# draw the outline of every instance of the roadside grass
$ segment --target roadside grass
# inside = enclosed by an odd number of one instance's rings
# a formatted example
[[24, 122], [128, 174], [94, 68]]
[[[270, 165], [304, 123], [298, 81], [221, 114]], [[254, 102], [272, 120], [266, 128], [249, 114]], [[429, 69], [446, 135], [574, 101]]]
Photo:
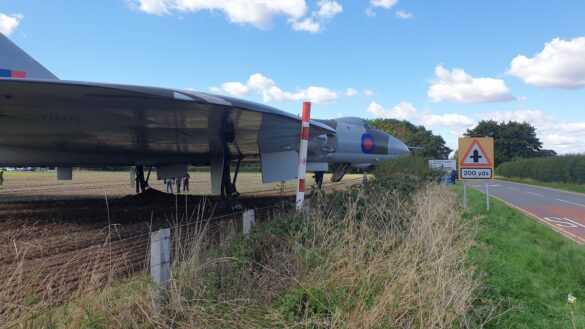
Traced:
[[[484, 327], [489, 328], [585, 328], [585, 247], [579, 245], [548, 228], [534, 219], [492, 198], [491, 209], [488, 213], [485, 209], [485, 195], [477, 190], [468, 189], [470, 212], [466, 215], [472, 218], [480, 216], [481, 226], [475, 238], [477, 246], [470, 251], [470, 261], [484, 276], [482, 280], [485, 288], [479, 297], [476, 308], [480, 308], [487, 304], [498, 304], [498, 316]], [[568, 304], [567, 299], [569, 292], [577, 297], [577, 304]]]
[[[316, 196], [312, 203], [313, 209], [307, 218], [294, 213], [284, 214], [265, 224], [256, 225], [249, 237], [233, 232], [219, 244], [205, 238], [204, 230], [189, 236], [189, 242], [178, 247], [180, 251], [174, 258], [173, 271], [168, 290], [157, 297], [151, 292], [157, 288], [143, 277], [79, 298], [49, 312], [22, 314], [12, 323], [21, 328], [276, 328], [465, 328], [486, 319], [471, 310], [479, 285], [476, 272], [468, 267], [468, 252], [472, 246], [476, 223], [473, 219], [462, 221], [462, 210], [456, 194], [448, 186], [426, 185], [411, 192], [408, 197], [390, 188], [368, 190], [357, 186], [344, 192]], [[156, 313], [153, 302], [159, 300], [160, 314]], [[405, 186], [401, 180], [398, 189]]]
[[496, 176], [496, 179], [512, 182], [533, 185], [562, 190], [580, 193], [585, 193], [585, 184], [568, 183], [556, 182], [544, 182], [536, 180], [529, 178], [514, 178], [510, 177]]

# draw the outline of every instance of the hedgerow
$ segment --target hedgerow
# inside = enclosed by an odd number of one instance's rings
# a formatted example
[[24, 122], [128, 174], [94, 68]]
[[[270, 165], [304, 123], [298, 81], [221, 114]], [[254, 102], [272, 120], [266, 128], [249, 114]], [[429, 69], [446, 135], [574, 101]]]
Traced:
[[527, 178], [545, 182], [556, 182], [585, 184], [585, 155], [566, 155], [560, 156], [540, 158], [531, 158], [517, 159], [513, 161], [504, 163], [497, 167], [496, 174], [506, 177]]

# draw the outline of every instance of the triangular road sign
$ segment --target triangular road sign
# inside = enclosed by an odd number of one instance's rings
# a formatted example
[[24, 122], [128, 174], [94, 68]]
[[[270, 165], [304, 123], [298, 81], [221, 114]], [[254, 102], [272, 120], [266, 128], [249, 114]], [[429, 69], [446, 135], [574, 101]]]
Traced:
[[488, 156], [486, 152], [481, 145], [478, 140], [473, 140], [469, 148], [466, 152], [460, 164], [461, 167], [475, 167], [473, 166], [482, 167], [491, 167], [492, 163]]

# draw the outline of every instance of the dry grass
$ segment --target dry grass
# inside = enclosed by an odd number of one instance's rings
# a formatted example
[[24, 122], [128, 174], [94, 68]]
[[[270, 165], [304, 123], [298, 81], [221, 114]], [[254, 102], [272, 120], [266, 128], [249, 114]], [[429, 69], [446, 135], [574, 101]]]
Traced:
[[26, 312], [20, 327], [31, 327], [30, 323], [67, 328], [242, 328], [265, 327], [414, 328], [437, 328], [466, 327], [465, 316], [469, 311], [479, 284], [466, 262], [475, 227], [471, 221], [462, 221], [462, 213], [452, 191], [440, 186], [430, 186], [417, 193], [411, 201], [403, 202], [398, 194], [376, 191], [377, 204], [368, 204], [371, 197], [365, 189], [316, 202], [309, 218], [301, 218], [294, 214], [281, 216], [268, 224], [257, 227], [249, 237], [232, 234], [219, 245], [207, 238], [210, 228], [204, 225], [192, 229], [188, 234], [191, 238], [182, 244], [175, 260], [172, 277], [168, 290], [158, 294], [158, 288], [143, 280], [112, 286], [100, 294], [87, 296], [33, 320]]

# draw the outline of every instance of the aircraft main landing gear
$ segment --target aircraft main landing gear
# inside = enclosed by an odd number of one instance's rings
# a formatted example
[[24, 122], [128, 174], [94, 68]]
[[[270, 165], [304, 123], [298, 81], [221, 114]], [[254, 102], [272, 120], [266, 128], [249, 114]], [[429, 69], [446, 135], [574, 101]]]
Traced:
[[316, 183], [318, 189], [321, 189], [323, 181], [324, 176], [324, 172], [320, 171], [315, 171], [314, 174], [315, 183]]
[[143, 166], [136, 166], [135, 168], [136, 192], [137, 194], [141, 194], [145, 192], [146, 190], [150, 189], [150, 186], [148, 185], [148, 181], [151, 173], [152, 167], [149, 167], [148, 173], [145, 179], [144, 168]]

